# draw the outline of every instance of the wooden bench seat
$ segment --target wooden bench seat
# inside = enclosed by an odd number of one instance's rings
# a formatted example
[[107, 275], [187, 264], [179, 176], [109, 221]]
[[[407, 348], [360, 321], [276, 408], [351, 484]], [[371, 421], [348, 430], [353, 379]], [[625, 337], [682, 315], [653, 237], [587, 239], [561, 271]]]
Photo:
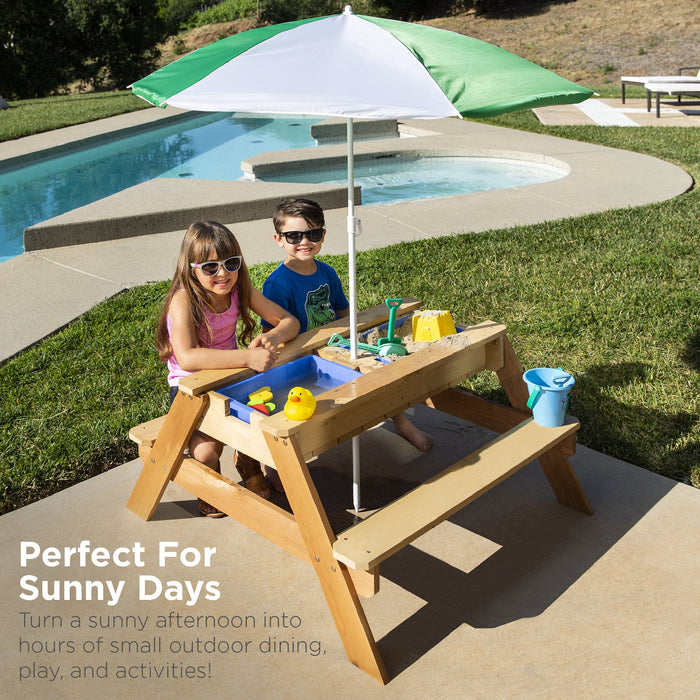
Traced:
[[157, 437], [166, 418], [166, 414], [131, 428], [129, 432], [129, 438], [139, 446], [148, 447], [152, 447]]
[[437, 475], [339, 535], [333, 546], [335, 558], [353, 570], [366, 570], [375, 567], [382, 561], [472, 501], [545, 452], [575, 433], [579, 426], [579, 422], [571, 422], [556, 428], [542, 427], [530, 418], [446, 469]]

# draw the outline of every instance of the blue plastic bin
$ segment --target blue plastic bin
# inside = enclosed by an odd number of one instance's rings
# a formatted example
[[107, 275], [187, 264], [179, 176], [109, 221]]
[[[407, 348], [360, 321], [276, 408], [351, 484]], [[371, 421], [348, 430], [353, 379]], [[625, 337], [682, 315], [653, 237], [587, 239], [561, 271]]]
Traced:
[[230, 414], [248, 423], [253, 409], [247, 405], [249, 394], [268, 385], [273, 395], [272, 403], [276, 405], [276, 413], [283, 409], [290, 389], [298, 385], [309, 390], [314, 396], [353, 380], [363, 375], [343, 365], [313, 355], [309, 355], [277, 367], [244, 380], [217, 390], [221, 394], [230, 398]]

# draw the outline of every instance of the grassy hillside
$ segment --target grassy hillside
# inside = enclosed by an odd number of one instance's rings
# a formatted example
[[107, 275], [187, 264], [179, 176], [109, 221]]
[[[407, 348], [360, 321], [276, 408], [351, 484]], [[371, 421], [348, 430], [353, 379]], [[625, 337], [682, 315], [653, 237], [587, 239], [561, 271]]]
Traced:
[[[430, 25], [465, 34], [496, 45], [550, 69], [571, 80], [586, 85], [618, 82], [621, 74], [676, 74], [678, 66], [700, 66], [700, 14], [697, 0], [575, 0], [547, 6], [538, 14], [510, 19], [495, 19], [478, 17], [472, 12], [425, 21]], [[232, 33], [250, 28], [253, 24], [249, 19], [190, 30], [168, 40], [163, 47], [163, 63], [169, 62], [184, 52], [193, 50]]]

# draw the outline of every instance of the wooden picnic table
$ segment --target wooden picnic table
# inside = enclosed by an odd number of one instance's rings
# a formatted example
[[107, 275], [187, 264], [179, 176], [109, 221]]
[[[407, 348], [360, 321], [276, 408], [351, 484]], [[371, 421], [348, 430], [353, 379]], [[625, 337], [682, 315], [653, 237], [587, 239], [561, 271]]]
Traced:
[[[358, 596], [370, 597], [379, 591], [379, 563], [537, 457], [559, 503], [590, 515], [593, 511], [568, 459], [575, 451], [578, 422], [572, 418], [559, 428], [545, 428], [534, 422], [526, 404], [528, 396], [521, 368], [502, 324], [486, 321], [459, 332], [459, 342], [437, 342], [316, 396], [316, 411], [308, 421], [292, 421], [281, 411], [269, 416], [254, 411], [248, 423], [230, 414], [230, 400], [216, 390], [253, 375], [249, 370], [206, 370], [182, 379], [178, 394], [167, 415], [131, 429], [130, 436], [138, 443], [144, 466], [126, 506], [146, 521], [151, 518], [169, 482], [173, 481], [314, 567], [349, 661], [384, 684], [390, 680]], [[501, 434], [495, 439], [416, 488], [340, 534], [334, 533], [307, 466], [307, 460], [421, 402]], [[292, 512], [281, 509], [183, 453], [195, 428], [244, 452], [278, 470]], [[323, 353], [332, 333], [348, 334], [347, 318], [301, 335], [281, 350], [279, 364], [313, 353]], [[506, 407], [454, 388], [460, 381], [486, 370], [495, 371], [513, 407]], [[358, 332], [372, 328], [388, 320], [388, 308], [382, 304], [358, 314]], [[399, 318], [416, 310], [421, 302], [413, 300], [404, 302], [397, 312]]]

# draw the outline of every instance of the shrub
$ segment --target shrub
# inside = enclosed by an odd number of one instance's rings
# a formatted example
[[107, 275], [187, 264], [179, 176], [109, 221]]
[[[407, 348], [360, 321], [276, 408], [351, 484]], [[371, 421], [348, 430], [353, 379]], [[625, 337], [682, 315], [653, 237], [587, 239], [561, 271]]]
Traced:
[[224, 22], [229, 22], [255, 15], [257, 11], [257, 0], [227, 0], [204, 10], [197, 12], [189, 18], [186, 24], [186, 28], [191, 28]]

